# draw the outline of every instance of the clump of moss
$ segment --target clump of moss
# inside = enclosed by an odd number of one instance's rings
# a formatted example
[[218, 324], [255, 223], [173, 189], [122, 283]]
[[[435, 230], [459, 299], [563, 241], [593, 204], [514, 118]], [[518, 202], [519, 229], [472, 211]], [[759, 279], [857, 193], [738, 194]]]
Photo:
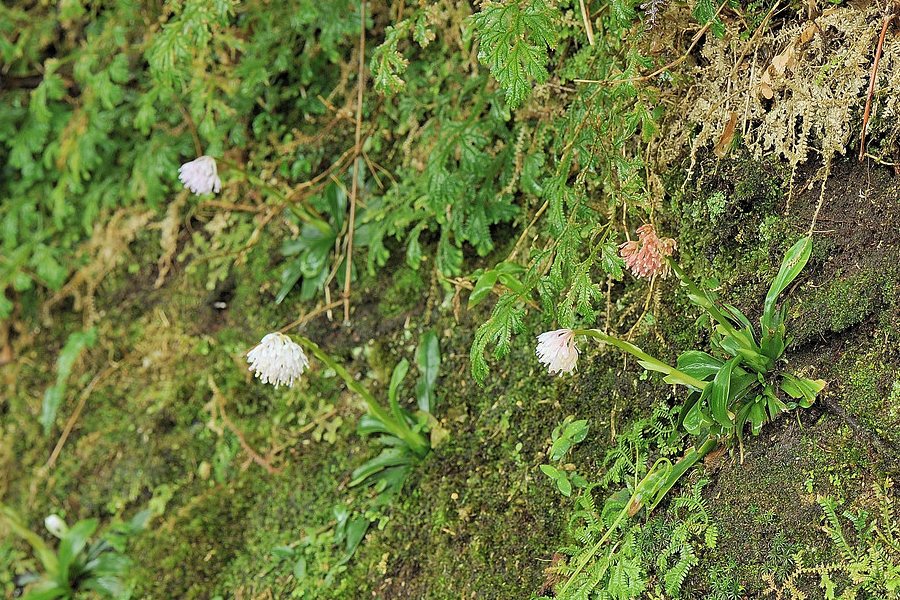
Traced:
[[399, 269], [395, 275], [393, 285], [384, 290], [382, 298], [379, 302], [379, 312], [388, 318], [395, 317], [403, 312], [411, 310], [423, 302], [423, 291], [425, 284], [419, 271], [404, 267]]

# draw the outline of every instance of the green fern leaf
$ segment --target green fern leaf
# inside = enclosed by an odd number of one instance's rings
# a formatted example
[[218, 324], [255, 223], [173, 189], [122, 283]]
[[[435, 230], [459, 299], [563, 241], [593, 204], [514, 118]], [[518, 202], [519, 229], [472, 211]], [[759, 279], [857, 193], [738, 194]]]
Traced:
[[544, 83], [549, 75], [545, 66], [548, 58], [547, 49], [556, 47], [557, 35], [554, 23], [557, 17], [556, 10], [544, 0], [508, 0], [504, 2], [488, 2], [473, 19], [480, 43], [479, 59], [490, 68], [492, 75], [498, 80], [505, 91], [508, 104], [512, 107], [518, 106], [529, 94], [532, 80]]

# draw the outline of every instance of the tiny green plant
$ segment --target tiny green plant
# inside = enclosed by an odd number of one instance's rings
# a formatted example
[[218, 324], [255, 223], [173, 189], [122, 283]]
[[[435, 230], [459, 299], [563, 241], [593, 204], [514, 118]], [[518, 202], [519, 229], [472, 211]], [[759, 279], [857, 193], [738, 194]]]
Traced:
[[[405, 358], [395, 366], [388, 389], [388, 410], [383, 406], [368, 389], [351, 376], [349, 372], [313, 341], [303, 336], [290, 337], [280, 332], [268, 334], [247, 355], [249, 367], [263, 383], [292, 386], [309, 365], [303, 346], [341, 377], [349, 388], [360, 396], [366, 403], [368, 412], [359, 422], [358, 431], [366, 435], [378, 435], [379, 442], [385, 447], [378, 456], [368, 461], [352, 473], [350, 487], [362, 484], [374, 485], [381, 490], [400, 490], [412, 465], [430, 452], [432, 445], [440, 441], [442, 434], [432, 413], [437, 403], [435, 389], [440, 362], [439, 344], [435, 333], [430, 331], [423, 334], [417, 354], [417, 361], [421, 376], [416, 388], [418, 411], [414, 414], [400, 406], [399, 395], [402, 383], [409, 371], [409, 363]], [[424, 433], [431, 429], [431, 439], [426, 438]]]
[[574, 416], [570, 415], [554, 429], [551, 435], [552, 444], [548, 454], [548, 459], [559, 464], [555, 466], [550, 464], [541, 464], [539, 469], [554, 482], [559, 492], [568, 497], [572, 494], [573, 485], [578, 488], [585, 488], [588, 484], [586, 479], [574, 471], [570, 472], [566, 465], [562, 464], [563, 460], [572, 447], [586, 438], [589, 428], [587, 420], [574, 420]]
[[[714, 549], [717, 543], [718, 529], [708, 513], [702, 491], [708, 480], [702, 479], [693, 484], [689, 492], [673, 500], [668, 513], [655, 515], [647, 520], [637, 519], [636, 503], [647, 483], [647, 477], [658, 468], [647, 463], [647, 457], [658, 454], [669, 455], [677, 451], [671, 444], [672, 434], [676, 432], [673, 409], [659, 403], [648, 418], [638, 420], [617, 435], [615, 446], [608, 450], [603, 462], [606, 473], [600, 480], [588, 483], [576, 497], [573, 511], [568, 520], [568, 531], [572, 540], [558, 552], [570, 558], [559, 562], [555, 568], [556, 580], [555, 597], [566, 599], [602, 597], [625, 599], [644, 597], [679, 598], [686, 578], [698, 562], [698, 555], [702, 548]], [[601, 505], [597, 499], [601, 489], [625, 483], [626, 487], [612, 494]]]
[[[89, 592], [94, 592], [106, 597], [117, 599], [130, 598], [130, 591], [122, 579], [127, 576], [131, 562], [115, 540], [101, 538], [90, 544], [89, 539], [96, 532], [99, 522], [96, 518], [81, 520], [70, 528], [58, 515], [50, 515], [45, 520], [46, 529], [60, 540], [58, 549], [55, 553], [40, 537], [25, 526], [21, 518], [12, 508], [0, 504], [0, 517], [10, 529], [30, 545], [44, 570], [41, 574], [27, 573], [16, 578], [19, 586], [28, 586], [22, 600], [73, 600]], [[118, 529], [121, 534], [132, 535], [142, 530], [150, 513], [142, 510], [128, 523]]]

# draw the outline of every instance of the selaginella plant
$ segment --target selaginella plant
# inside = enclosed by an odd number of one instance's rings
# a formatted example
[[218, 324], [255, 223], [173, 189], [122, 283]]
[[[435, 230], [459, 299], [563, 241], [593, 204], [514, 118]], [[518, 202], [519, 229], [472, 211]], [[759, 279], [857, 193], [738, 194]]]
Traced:
[[680, 280], [691, 302], [705, 310], [715, 324], [712, 339], [712, 353], [696, 350], [684, 351], [674, 367], [651, 356], [633, 344], [595, 329], [562, 329], [538, 335], [537, 355], [550, 374], [572, 373], [576, 369], [578, 354], [575, 341], [578, 336], [592, 337], [633, 355], [646, 370], [664, 373], [663, 382], [688, 387], [688, 396], [678, 410], [677, 427], [696, 437], [696, 444], [676, 463], [664, 457], [658, 459], [641, 480], [633, 482], [626, 500], [607, 531], [581, 559], [562, 588], [561, 596], [625, 518], [633, 516], [644, 506], [649, 512], [656, 508], [685, 472], [722, 442], [736, 440], [742, 446], [743, 429], [749, 423], [753, 435], [757, 435], [765, 422], [784, 412], [811, 406], [816, 396], [826, 385], [825, 381], [776, 370], [776, 365], [790, 342], [785, 325], [787, 304], [776, 310], [779, 296], [800, 273], [810, 257], [812, 246], [811, 237], [803, 237], [789, 249], [766, 296], [759, 331], [755, 331], [748, 318], [734, 306], [718, 303], [713, 295], [697, 286], [671, 258], [675, 241], [657, 238], [652, 226], [644, 226], [639, 242], [624, 244], [622, 250], [626, 262], [639, 276], [655, 276], [670, 268]]
[[[292, 387], [310, 364], [304, 351], [304, 347], [341, 377], [349, 388], [360, 396], [366, 402], [368, 413], [359, 421], [358, 430], [361, 434], [377, 434], [385, 447], [379, 455], [363, 464], [352, 473], [350, 485], [378, 485], [385, 489], [398, 490], [402, 485], [412, 465], [426, 456], [440, 438], [432, 412], [436, 403], [435, 387], [440, 360], [440, 351], [436, 334], [430, 330], [422, 336], [417, 354], [417, 360], [422, 376], [416, 388], [419, 411], [413, 414], [401, 407], [398, 398], [401, 385], [409, 370], [409, 362], [404, 358], [394, 368], [388, 390], [389, 410], [384, 408], [367, 388], [350, 375], [348, 371], [310, 339], [299, 335], [289, 336], [280, 332], [266, 334], [260, 343], [247, 353], [248, 368], [264, 383]], [[430, 439], [423, 434], [430, 429], [432, 434]]]

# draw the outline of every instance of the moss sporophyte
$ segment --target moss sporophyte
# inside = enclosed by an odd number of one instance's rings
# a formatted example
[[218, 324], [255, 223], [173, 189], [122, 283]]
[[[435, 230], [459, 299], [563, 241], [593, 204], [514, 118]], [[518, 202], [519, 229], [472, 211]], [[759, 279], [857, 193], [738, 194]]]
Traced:
[[[735, 307], [725, 304], [720, 308], [713, 296], [688, 279], [679, 266], [666, 255], [665, 262], [681, 281], [691, 302], [705, 309], [715, 324], [712, 340], [714, 355], [693, 349], [680, 355], [675, 368], [651, 356], [635, 345], [595, 329], [561, 329], [540, 335], [537, 351], [540, 361], [548, 366], [550, 373], [571, 373], [575, 370], [578, 353], [574, 343], [577, 336], [592, 337], [632, 354], [646, 370], [663, 373], [665, 383], [687, 386], [688, 397], [678, 410], [677, 427], [697, 437], [697, 443], [675, 464], [665, 458], [659, 459], [640, 482], [635, 482], [630, 498], [606, 534], [597, 543], [592, 552], [580, 562], [564, 587], [563, 592], [626, 516], [633, 516], [645, 505], [650, 512], [661, 502], [683, 474], [722, 441], [737, 439], [742, 448], [743, 428], [749, 421], [753, 435], [758, 435], [763, 423], [781, 413], [800, 407], [808, 408], [827, 383], [788, 373], [772, 374], [774, 368], [790, 341], [784, 324], [786, 305], [776, 312], [775, 307], [780, 294], [799, 274], [809, 259], [812, 245], [810, 237], [804, 237], [789, 249], [768, 292], [760, 321], [761, 335], [756, 334], [748, 319]], [[658, 247], [654, 231], [650, 227], [644, 230], [643, 246], [631, 248], [631, 257], [643, 252], [659, 253], [634, 262], [644, 277], [661, 273], [663, 253], [674, 248], [674, 242]], [[779, 398], [778, 390], [786, 395]]]

